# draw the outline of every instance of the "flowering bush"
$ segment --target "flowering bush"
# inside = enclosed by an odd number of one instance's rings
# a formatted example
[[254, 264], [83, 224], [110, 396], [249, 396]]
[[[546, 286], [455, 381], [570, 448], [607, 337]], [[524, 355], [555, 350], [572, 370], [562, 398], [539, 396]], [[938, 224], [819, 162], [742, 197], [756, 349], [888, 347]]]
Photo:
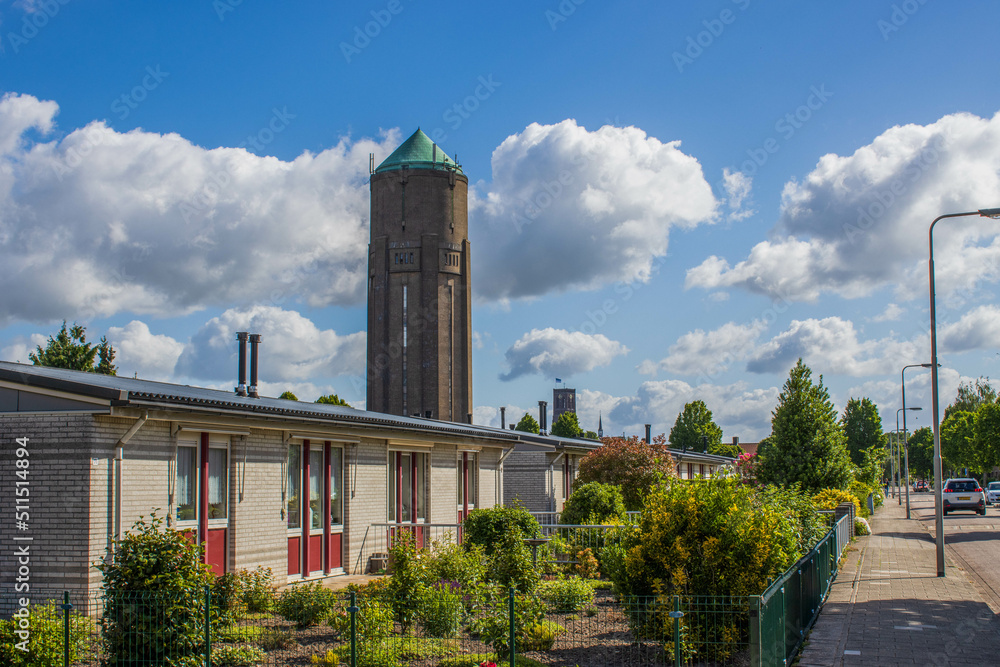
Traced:
[[665, 442], [665, 436], [661, 434], [649, 444], [635, 436], [628, 438], [614, 437], [604, 438], [602, 446], [591, 452], [581, 460], [575, 487], [591, 482], [617, 485], [621, 490], [626, 509], [632, 511], [641, 509], [644, 497], [651, 488], [676, 476], [674, 461]]
[[838, 489], [825, 489], [813, 496], [812, 501], [817, 508], [826, 510], [835, 509], [839, 504], [847, 502], [852, 503], [855, 507], [855, 516], [860, 517], [864, 516], [860, 503], [857, 497], [846, 491]]
[[[673, 596], [749, 596], [763, 593], [771, 577], [777, 576], [803, 555], [806, 545], [802, 535], [813, 541], [822, 534], [822, 520], [811, 507], [808, 499], [795, 491], [765, 487], [755, 488], [744, 486], [731, 479], [676, 481], [669, 487], [658, 487], [648, 498], [637, 529], [618, 549], [605, 549], [605, 567], [619, 592], [627, 596], [657, 596], [668, 609]], [[663, 612], [650, 613], [642, 604], [626, 604], [635, 634], [652, 637], [672, 636], [672, 620]], [[711, 621], [690, 613], [684, 618], [685, 650], [697, 656], [705, 647]], [[741, 638], [746, 619], [735, 615], [713, 630], [732, 638], [734, 646]]]

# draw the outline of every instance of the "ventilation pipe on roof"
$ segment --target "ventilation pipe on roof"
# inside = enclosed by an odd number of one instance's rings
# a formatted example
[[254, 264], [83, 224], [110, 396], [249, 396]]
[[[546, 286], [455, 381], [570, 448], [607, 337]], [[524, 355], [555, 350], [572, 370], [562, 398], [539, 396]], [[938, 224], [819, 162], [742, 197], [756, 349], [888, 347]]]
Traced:
[[501, 430], [506, 430], [505, 413], [505, 407], [500, 407]]
[[250, 334], [249, 339], [251, 346], [250, 373], [250, 383], [248, 395], [253, 398], [258, 398], [258, 371], [259, 345], [261, 341], [261, 334]]
[[646, 444], [651, 444], [651, 424], [645, 424], [645, 440]]
[[237, 339], [239, 343], [238, 358], [238, 385], [235, 390], [238, 396], [247, 396], [246, 377], [246, 354], [247, 348], [248, 332], [237, 332]]
[[544, 435], [547, 433], [547, 401], [538, 401], [539, 409], [539, 425], [540, 433]]

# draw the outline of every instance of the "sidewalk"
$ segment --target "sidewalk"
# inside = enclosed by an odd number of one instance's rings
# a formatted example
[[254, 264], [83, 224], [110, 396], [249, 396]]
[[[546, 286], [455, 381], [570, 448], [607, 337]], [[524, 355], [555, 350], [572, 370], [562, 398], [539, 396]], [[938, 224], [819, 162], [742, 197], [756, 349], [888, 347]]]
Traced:
[[937, 578], [935, 539], [917, 519], [905, 519], [905, 509], [892, 501], [881, 508], [870, 521], [873, 533], [854, 542], [797, 663], [800, 667], [843, 665], [938, 665], [980, 667], [986, 665], [1000, 665], [1000, 617], [996, 617], [964, 573], [949, 559], [946, 564], [947, 577]]

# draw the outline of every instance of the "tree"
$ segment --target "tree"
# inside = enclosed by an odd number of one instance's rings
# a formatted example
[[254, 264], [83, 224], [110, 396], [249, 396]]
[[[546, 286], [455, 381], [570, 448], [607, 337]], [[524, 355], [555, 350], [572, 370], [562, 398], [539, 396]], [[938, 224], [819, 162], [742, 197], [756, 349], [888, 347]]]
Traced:
[[998, 398], [996, 390], [990, 384], [988, 378], [981, 377], [976, 380], [974, 385], [971, 381], [959, 385], [955, 401], [944, 410], [943, 420], [948, 418], [953, 412], [962, 411], [973, 413], [984, 403], [996, 403]]
[[[46, 347], [37, 346], [36, 352], [29, 353], [29, 358], [34, 365], [60, 368], [90, 372], [108, 375], [116, 375], [117, 368], [113, 363], [116, 353], [106, 338], [102, 337], [98, 346], [86, 342], [86, 328], [75, 323], [68, 329], [64, 319], [60, 332], [55, 337], [49, 336]], [[98, 361], [95, 366], [95, 357]]]
[[314, 403], [336, 405], [350, 407], [350, 405], [344, 400], [340, 398], [337, 394], [333, 393], [334, 394], [322, 395]]
[[812, 383], [810, 370], [800, 359], [791, 370], [773, 414], [771, 439], [758, 448], [758, 481], [786, 486], [800, 484], [804, 490], [813, 494], [828, 488], [847, 489], [852, 480], [851, 463], [843, 431], [836, 417], [836, 412], [820, 376], [818, 384]]
[[578, 418], [575, 412], [563, 412], [552, 426], [551, 431], [552, 435], [561, 437], [576, 438], [583, 435], [583, 431], [579, 425]]
[[589, 430], [587, 430], [584, 435], [583, 437], [587, 439], [595, 440], [598, 439], [598, 435], [595, 431]]
[[593, 482], [577, 486], [566, 501], [559, 518], [560, 524], [573, 525], [585, 525], [594, 522], [599, 523], [609, 520], [624, 523], [626, 518], [626, 511], [622, 494], [618, 486]]
[[984, 475], [1000, 464], [1000, 406], [996, 403], [985, 403], [977, 409], [974, 419], [974, 428], [973, 443], [979, 468]]
[[665, 438], [661, 433], [650, 445], [635, 436], [629, 438], [615, 437], [604, 438], [602, 446], [586, 455], [580, 462], [577, 479], [574, 483], [574, 489], [589, 482], [597, 482], [616, 485], [621, 489], [626, 509], [632, 511], [641, 509], [645, 497], [651, 488], [665, 480], [676, 476], [675, 464], [665, 443]]
[[279, 399], [298, 401], [297, 397], [294, 393], [289, 390], [285, 390], [279, 397]]
[[872, 447], [876, 447], [885, 450], [887, 443], [887, 438], [883, 431], [881, 420], [877, 407], [869, 398], [865, 397], [860, 399], [852, 398], [848, 401], [841, 419], [841, 423], [847, 442], [847, 447], [852, 462], [857, 466], [862, 466], [865, 461], [865, 451]]
[[922, 427], [914, 432], [907, 442], [910, 469], [912, 474], [919, 478], [930, 479], [933, 475], [933, 452], [934, 446], [932, 429], [928, 427]]
[[[698, 400], [685, 404], [670, 431], [668, 440], [672, 449], [684, 449], [696, 451], [706, 451], [711, 453], [720, 446], [723, 433], [721, 428], [713, 421], [712, 413], [703, 401]], [[702, 439], [707, 437], [707, 443]]]
[[538, 434], [539, 432], [539, 426], [537, 421], [529, 414], [525, 413], [516, 425], [514, 430]]
[[968, 468], [973, 471], [978, 469], [974, 448], [972, 442], [975, 432], [974, 427], [975, 413], [962, 410], [953, 412], [942, 421], [940, 428], [941, 453], [943, 461], [943, 467], [954, 469]]

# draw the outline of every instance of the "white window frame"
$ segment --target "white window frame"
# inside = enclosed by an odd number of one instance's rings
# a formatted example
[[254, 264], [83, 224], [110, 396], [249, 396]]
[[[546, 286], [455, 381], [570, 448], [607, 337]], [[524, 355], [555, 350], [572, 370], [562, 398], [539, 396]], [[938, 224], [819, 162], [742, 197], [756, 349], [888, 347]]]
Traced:
[[[386, 494], [386, 519], [389, 524], [407, 525], [429, 523], [431, 519], [431, 499], [429, 490], [432, 467], [431, 452], [428, 448], [395, 447], [387, 449], [386, 464], [387, 483]], [[423, 498], [424, 517], [417, 517], [415, 521], [400, 522], [399, 517], [390, 518], [390, 509], [393, 516], [396, 510], [395, 503], [390, 502], [397, 491], [396, 486], [397, 480], [395, 475], [397, 454], [408, 454], [412, 457], [421, 455], [425, 456], [422, 467], [423, 471], [423, 481], [422, 488], [418, 490], [418, 507], [412, 509], [414, 514], [419, 514], [420, 498]], [[420, 476], [418, 472], [418, 482]]]
[[[321, 535], [325, 533], [323, 522], [324, 509], [323, 504], [325, 496], [324, 492], [325, 474], [325, 462], [324, 447], [323, 443], [317, 444], [310, 441], [309, 452], [310, 456], [309, 463], [310, 467], [309, 486], [308, 494], [309, 502], [302, 507], [304, 508], [308, 507], [308, 511], [304, 513], [303, 520], [308, 520], [309, 532], [310, 536]], [[312, 482], [315, 476], [319, 481], [317, 505], [320, 515], [319, 522], [319, 527], [314, 527], [313, 523], [312, 496]], [[314, 475], [312, 468], [312, 453], [319, 453], [320, 465], [320, 470], [318, 475]]]
[[[199, 509], [200, 487], [200, 443], [198, 439], [178, 439], [174, 463], [175, 467], [175, 480], [174, 484], [175, 492], [173, 507], [174, 519], [178, 530], [183, 530], [191, 528], [197, 529], [199, 522], [198, 513]], [[180, 519], [177, 514], [180, 508], [179, 495], [179, 456], [182, 449], [193, 449], [194, 453], [190, 486], [192, 487], [193, 509], [192, 519]]]
[[332, 443], [330, 450], [332, 460], [336, 452], [339, 458], [339, 466], [331, 460], [331, 475], [336, 475], [339, 483], [336, 487], [330, 479], [331, 489], [331, 503], [334, 502], [332, 490], [336, 488], [338, 495], [336, 500], [339, 504], [339, 513], [341, 520], [338, 524], [333, 521], [334, 514], [331, 506], [331, 533], [343, 533], [345, 525], [345, 513], [346, 509], [344, 499], [344, 492], [345, 470], [344, 465], [346, 458], [345, 448]]
[[[209, 454], [213, 448], [217, 450], [225, 449], [225, 465], [224, 476], [226, 487], [224, 494], [225, 514], [224, 518], [208, 518], [208, 529], [228, 527], [231, 507], [230, 499], [232, 490], [231, 459], [231, 438], [228, 436], [209, 434]], [[209, 463], [209, 482], [211, 485], [211, 463]]]

